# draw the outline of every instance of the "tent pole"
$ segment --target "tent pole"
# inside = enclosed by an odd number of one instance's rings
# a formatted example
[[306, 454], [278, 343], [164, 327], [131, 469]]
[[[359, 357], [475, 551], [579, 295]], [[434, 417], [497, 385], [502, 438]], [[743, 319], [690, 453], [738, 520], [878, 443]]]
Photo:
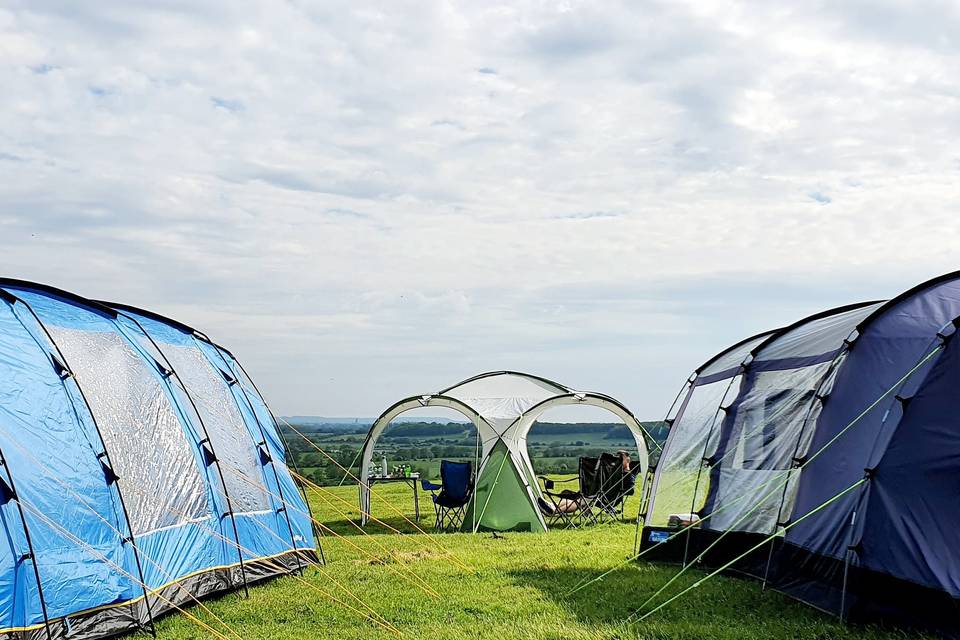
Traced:
[[474, 423], [474, 427], [476, 431], [475, 462], [474, 471], [474, 487], [472, 499], [474, 503], [471, 510], [472, 522], [472, 533], [476, 534], [477, 530], [477, 525], [476, 521], [477, 517], [476, 508], [476, 484], [479, 479], [480, 447], [480, 429], [478, 424]]
[[858, 514], [866, 508], [864, 504], [868, 486], [873, 477], [875, 469], [866, 467], [858, 496], [850, 517], [848, 541], [844, 556], [844, 569], [841, 596], [840, 616], [841, 622], [846, 621], [846, 599], [848, 588], [848, 582], [849, 570], [852, 554], [857, 553], [858, 543], [853, 542], [856, 535], [856, 523]]
[[[852, 542], [854, 534], [854, 530], [857, 514], [857, 509], [853, 509], [848, 527], [850, 532], [848, 539], [848, 544], [844, 554], [844, 568], [842, 582], [840, 609], [839, 615], [841, 622], [846, 622], [846, 601], [850, 561], [850, 557], [853, 552], [853, 546]], [[861, 490], [861, 498], [864, 492]], [[870, 479], [868, 475], [866, 479]]]
[[32, 538], [23, 511], [10, 468], [1, 449], [0, 451], [0, 466], [5, 469], [12, 500], [16, 503], [18, 512], [28, 549], [28, 555], [20, 559], [30, 559], [37, 586], [37, 590], [41, 607], [47, 639], [52, 640], [52, 632], [50, 626], [50, 622], [36, 556], [32, 542]]
[[[764, 574], [761, 585], [761, 592], [765, 591], [768, 583], [769, 573], [771, 566], [773, 557], [775, 542], [773, 542], [770, 547], [767, 560], [765, 566]], [[780, 525], [775, 524], [775, 528]]]
[[[240, 541], [231, 499], [228, 492], [219, 457], [218, 457], [206, 426], [191, 393], [165, 353], [137, 319], [125, 313], [120, 312], [123, 316], [131, 320], [139, 329], [164, 360], [164, 365], [171, 373], [183, 390], [199, 422], [203, 435], [203, 440], [198, 444], [202, 447], [208, 446], [223, 489], [227, 510], [238, 549], [238, 555], [245, 598], [249, 596], [248, 583], [243, 555], [240, 549]], [[172, 390], [172, 385], [168, 385]]]
[[[661, 449], [661, 453], [657, 461], [657, 465], [648, 471], [649, 477], [645, 483], [644, 492], [645, 495], [639, 506], [635, 526], [635, 538], [633, 555], [635, 556], [639, 553], [640, 539], [640, 528], [641, 515], [645, 525], [649, 522], [650, 510], [652, 506], [653, 486], [656, 476], [656, 466], [658, 466], [667, 444], [665, 440], [664, 446]], [[663, 422], [667, 423], [672, 429], [673, 422], [675, 424], [676, 416], [672, 421], [670, 417], [677, 405], [681, 397], [691, 389], [695, 375], [692, 375], [687, 381], [675, 397], [668, 409], [667, 413]]]
[[[798, 434], [792, 458], [795, 464], [799, 464], [800, 447], [803, 441], [807, 426], [812, 418], [814, 410], [818, 402], [822, 405], [825, 401], [824, 388], [831, 378], [841, 360], [849, 351], [853, 343], [848, 341], [846, 348], [842, 349], [834, 358], [817, 385]], [[771, 534], [775, 532], [780, 525], [780, 521], [783, 516], [783, 508], [785, 504], [791, 475], [794, 469], [790, 469], [787, 475], [787, 480], [784, 485], [777, 514]], [[762, 590], [766, 589], [776, 543], [772, 543], [770, 547], [762, 581]]]
[[[643, 505], [640, 505], [636, 519], [635, 528], [635, 537], [633, 551], [634, 558], [639, 553], [640, 539], [640, 533], [641, 529], [640, 524], [642, 517], [646, 524], [646, 518], [643, 518]], [[648, 474], [650, 477], [645, 480], [645, 484], [644, 493], [647, 494], [650, 489], [652, 489], [653, 478], [652, 474]]]
[[[66, 389], [66, 377], [73, 378], [78, 391], [97, 433], [102, 452], [96, 456], [99, 463], [106, 464], [108, 469], [113, 473], [114, 468], [97, 419], [90, 403], [81, 385], [74, 375], [68, 361], [59, 346], [46, 326], [29, 303], [5, 290], [3, 290], [26, 308], [42, 331], [64, 365], [67, 369], [66, 375], [61, 376], [61, 383]], [[140, 581], [147, 613], [150, 633], [155, 639], [156, 635], [155, 619], [153, 615], [139, 552], [125, 500], [118, 482], [104, 474], [107, 485], [114, 485], [124, 519], [127, 526], [128, 539], [121, 539], [121, 546], [129, 541], [132, 546], [135, 563]], [[70, 398], [71, 406], [74, 401]]]
[[[264, 403], [277, 429], [277, 431], [294, 469], [296, 475], [292, 478], [300, 493], [303, 499], [307, 509], [307, 514], [310, 518], [311, 526], [320, 556], [321, 564], [326, 565], [327, 563], [323, 546], [321, 540], [324, 536], [322, 530], [318, 527], [314, 518], [312, 509], [305, 486], [299, 479], [303, 475], [300, 471], [296, 456], [289, 447], [289, 443], [283, 433], [283, 429], [270, 408], [264, 400]], [[254, 384], [252, 379], [244, 371], [244, 375]], [[237, 362], [238, 367], [243, 371], [242, 366]], [[260, 395], [258, 391], [254, 385], [254, 390]]]
[[[706, 438], [704, 444], [703, 452], [699, 466], [692, 496], [690, 513], [692, 516], [696, 506], [697, 496], [699, 489], [700, 479], [707, 456], [707, 451], [717, 420], [721, 413], [725, 414], [723, 403], [735, 380], [746, 373], [747, 365], [746, 361], [740, 364], [740, 372], [731, 378], [723, 395], [717, 410], [715, 414]], [[683, 562], [684, 566], [688, 560], [692, 526], [686, 533], [684, 551]]]
[[841, 623], [847, 622], [845, 614], [846, 608], [846, 599], [849, 563], [849, 559], [851, 551], [849, 549], [845, 551], [844, 558], [844, 569], [843, 573], [841, 597], [839, 618]]
[[[298, 552], [287, 506], [279, 476], [273, 457], [270, 453], [267, 444], [266, 432], [242, 383], [235, 374], [233, 384], [238, 386], [240, 393], [244, 399], [260, 431], [261, 441], [257, 444], [258, 450], [261, 446], [267, 458], [266, 462], [261, 459], [261, 466], [265, 466], [268, 462], [276, 483], [281, 504], [280, 511], [282, 511], [287, 525], [291, 543], [291, 548], [297, 563], [297, 569], [300, 575], [303, 576], [303, 568], [299, 552]], [[228, 369], [233, 370], [221, 353], [221, 358]], [[213, 347], [220, 354], [219, 348], [211, 343]], [[279, 424], [277, 428], [279, 433]]]
[[[293, 454], [285, 437], [279, 421], [271, 408], [267, 403], [265, 398], [259, 390], [253, 378], [248, 375], [243, 366], [235, 357], [234, 362], [240, 371], [253, 387], [254, 392], [258, 395], [263, 403], [272, 419], [286, 451], [290, 453], [290, 457], [297, 476], [301, 476], [296, 458]], [[326, 564], [325, 554], [321, 540], [323, 536], [322, 532], [316, 527], [311, 505], [306, 493], [306, 489], [298, 479], [293, 478], [295, 483], [300, 491], [305, 503], [307, 509], [307, 513], [311, 521], [311, 527], [314, 531], [315, 538], [320, 555], [322, 564]], [[278, 491], [282, 501], [283, 500], [282, 491], [279, 484], [279, 478], [274, 467], [274, 474], [277, 478]], [[266, 438], [261, 425], [261, 431], [265, 443]], [[288, 528], [290, 525], [289, 516], [287, 516]], [[213, 345], [219, 351], [219, 347]], [[257, 418], [255, 412], [253, 417]], [[302, 568], [300, 571], [302, 576]]]
[[635, 536], [633, 550], [633, 556], [637, 555], [639, 550], [638, 549], [639, 543], [640, 527], [639, 522], [640, 524], [641, 515], [639, 511], [638, 512], [635, 525]]
[[[511, 456], [509, 446], [503, 441], [502, 437], [498, 435], [497, 440], [504, 445], [505, 453], [494, 479], [480, 514], [479, 519], [482, 522], [482, 518], [486, 511], [500, 476], [508, 458]], [[477, 527], [479, 523], [474, 524], [474, 533], [477, 533]]]

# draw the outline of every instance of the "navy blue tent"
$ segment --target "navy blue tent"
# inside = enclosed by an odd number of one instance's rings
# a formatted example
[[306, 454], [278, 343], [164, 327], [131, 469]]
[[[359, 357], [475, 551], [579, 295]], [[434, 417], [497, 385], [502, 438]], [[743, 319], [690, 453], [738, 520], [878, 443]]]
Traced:
[[230, 353], [190, 327], [148, 312], [91, 301], [50, 287], [20, 281], [0, 280], [0, 513], [6, 550], [0, 550], [0, 632], [4, 637], [97, 638], [136, 628], [151, 628], [153, 617], [204, 595], [234, 589], [317, 562], [308, 507], [285, 464], [285, 451], [276, 421], [250, 379]]
[[[654, 492], [646, 512], [643, 546], [652, 558], [697, 561], [713, 567], [736, 560], [730, 569], [765, 580], [766, 585], [846, 619], [891, 620], [960, 632], [960, 385], [960, 341], [953, 340], [960, 315], [960, 271], [929, 281], [887, 302], [862, 303], [828, 311], [740, 343], [717, 356], [691, 376], [671, 421], [672, 427], [656, 472]], [[680, 534], [677, 524], [701, 521]], [[768, 543], [751, 553], [745, 553], [764, 540]]]

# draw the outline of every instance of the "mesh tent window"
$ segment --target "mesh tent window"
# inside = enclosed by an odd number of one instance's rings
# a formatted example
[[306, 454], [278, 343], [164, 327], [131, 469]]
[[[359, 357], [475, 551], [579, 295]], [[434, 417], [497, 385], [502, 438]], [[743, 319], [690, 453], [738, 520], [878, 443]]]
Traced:
[[[641, 544], [649, 559], [692, 560], [763, 579], [768, 586], [845, 619], [885, 619], [958, 633], [955, 610], [960, 602], [960, 558], [955, 533], [960, 527], [955, 497], [960, 489], [960, 394], [960, 343], [955, 337], [960, 321], [960, 271], [923, 283], [884, 303], [865, 303], [818, 314], [726, 350], [722, 366], [705, 365], [688, 381], [655, 477], [654, 492]], [[669, 535], [666, 519], [672, 510], [698, 512], [706, 520], [677, 535]], [[697, 479], [684, 484], [678, 472]], [[682, 497], [671, 500], [679, 485]]]

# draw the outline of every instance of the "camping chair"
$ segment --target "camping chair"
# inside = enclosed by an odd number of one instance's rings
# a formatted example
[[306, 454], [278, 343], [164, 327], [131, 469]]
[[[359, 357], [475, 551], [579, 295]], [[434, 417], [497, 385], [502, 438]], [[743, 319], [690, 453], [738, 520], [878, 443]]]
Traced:
[[[553, 527], [561, 523], [566, 527], [574, 526], [574, 518], [579, 511], [582, 503], [582, 497], [579, 492], [568, 489], [556, 491], [556, 485], [579, 480], [579, 476], [561, 480], [555, 480], [542, 476], [538, 477], [543, 483], [542, 496], [546, 496], [547, 500], [542, 497], [538, 499], [538, 505], [547, 522], [548, 527]], [[561, 507], [573, 504], [575, 508], [567, 510]]]
[[427, 479], [421, 479], [421, 485], [424, 490], [431, 492], [436, 515], [435, 530], [446, 530], [459, 528], [463, 521], [466, 506], [471, 499], [474, 489], [473, 467], [471, 462], [457, 462], [442, 460], [440, 467], [441, 485], [431, 484]]
[[[547, 518], [549, 527], [561, 522], [567, 528], [597, 523], [601, 513], [594, 507], [601, 489], [601, 476], [599, 468], [600, 459], [595, 457], [580, 457], [578, 464], [578, 475], [564, 480], [554, 480], [541, 476], [544, 486], [542, 493], [549, 501], [540, 504], [541, 510]], [[556, 485], [573, 481], [579, 480], [579, 492], [568, 489], [556, 492]], [[561, 508], [572, 503], [575, 508], [570, 510]]]
[[598, 467], [601, 488], [596, 497], [595, 504], [599, 512], [598, 518], [602, 520], [622, 519], [627, 498], [635, 493], [636, 476], [641, 471], [641, 465], [639, 461], [632, 462], [629, 471], [625, 471], [620, 456], [603, 452], [599, 458]]

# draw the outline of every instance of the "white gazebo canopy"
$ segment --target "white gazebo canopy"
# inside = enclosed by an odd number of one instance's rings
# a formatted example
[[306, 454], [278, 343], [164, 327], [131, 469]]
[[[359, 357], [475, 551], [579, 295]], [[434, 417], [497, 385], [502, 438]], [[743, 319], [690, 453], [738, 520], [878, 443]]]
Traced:
[[[479, 528], [499, 530], [517, 529], [546, 530], [546, 524], [537, 504], [540, 491], [527, 448], [527, 436], [532, 426], [543, 413], [557, 407], [575, 405], [600, 407], [617, 416], [634, 435], [641, 468], [638, 477], [637, 493], [643, 496], [648, 468], [648, 453], [643, 426], [622, 403], [604, 394], [578, 391], [541, 377], [512, 371], [498, 371], [478, 375], [435, 393], [405, 398], [387, 409], [374, 423], [364, 443], [361, 458], [361, 478], [368, 477], [375, 445], [381, 434], [394, 419], [410, 410], [427, 407], [444, 407], [461, 413], [476, 427], [478, 435], [477, 480], [473, 503], [482, 505], [479, 514], [473, 508], [466, 524], [475, 531]], [[360, 488], [360, 505], [364, 522], [370, 513], [370, 488], [363, 482]], [[525, 496], [524, 505], [517, 505], [516, 495]], [[509, 472], [504, 474], [504, 461], [509, 461]], [[495, 470], [488, 464], [496, 459]]]

